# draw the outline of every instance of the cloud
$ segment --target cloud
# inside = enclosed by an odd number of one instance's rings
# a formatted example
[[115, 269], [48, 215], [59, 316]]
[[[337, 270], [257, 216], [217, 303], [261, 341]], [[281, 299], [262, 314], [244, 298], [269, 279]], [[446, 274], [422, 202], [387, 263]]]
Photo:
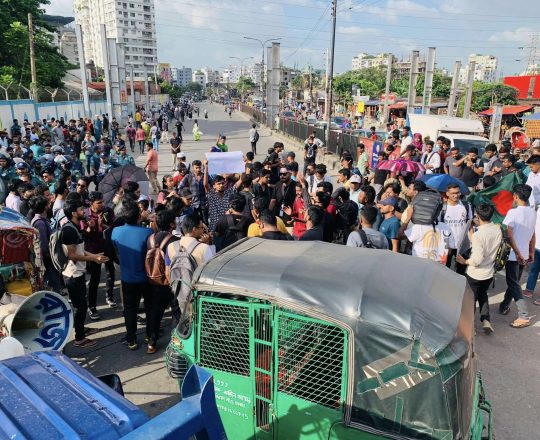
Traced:
[[53, 0], [49, 5], [45, 5], [45, 9], [46, 13], [52, 15], [73, 16], [74, 12], [73, 8], [74, 0]]
[[510, 30], [499, 32], [490, 36], [488, 41], [497, 42], [503, 41], [516, 42], [529, 42], [531, 39], [531, 35], [535, 32], [533, 29], [525, 27], [521, 27], [514, 30]]
[[376, 35], [380, 34], [380, 30], [374, 28], [370, 28], [358, 26], [339, 26], [336, 31], [340, 34], [359, 36], [363, 36]]

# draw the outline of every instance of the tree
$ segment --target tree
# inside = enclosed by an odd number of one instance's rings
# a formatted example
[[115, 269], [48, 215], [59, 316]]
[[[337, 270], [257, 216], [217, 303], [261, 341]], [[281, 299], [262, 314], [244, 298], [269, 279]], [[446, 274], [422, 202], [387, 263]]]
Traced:
[[[478, 112], [487, 109], [494, 103], [508, 105], [517, 104], [518, 91], [514, 88], [501, 83], [495, 83], [495, 84], [479, 82], [474, 82], [473, 87], [473, 92], [471, 106], [471, 111]], [[458, 113], [463, 114], [463, 110], [465, 101], [466, 93], [461, 96], [459, 103]]]
[[251, 78], [249, 77], [241, 76], [243, 77], [240, 77], [236, 85], [236, 89], [240, 95], [240, 96], [244, 96], [247, 92], [251, 91], [255, 86], [255, 84]]
[[[442, 75], [441, 73], [435, 72], [433, 77], [432, 90], [432, 94], [434, 97], [445, 98], [449, 98], [451, 89], [452, 78], [447, 76]], [[425, 77], [425, 74], [420, 74], [418, 80], [416, 89], [417, 95], [422, 95], [423, 93]]]
[[183, 88], [175, 84], [172, 85], [165, 81], [164, 81], [160, 83], [160, 88], [161, 86], [162, 93], [167, 94], [173, 99], [180, 99], [184, 92]]
[[36, 72], [38, 85], [53, 87], [61, 87], [63, 77], [68, 69], [74, 68], [52, 43], [52, 35], [49, 33], [55, 30], [44, 22], [42, 5], [50, 4], [47, 0], [11, 0], [0, 2], [0, 34], [2, 38], [2, 45], [0, 45], [0, 73], [1, 81], [21, 83], [27, 87], [30, 86], [31, 79], [29, 53], [28, 13], [32, 13], [34, 24], [34, 40], [36, 59]]
[[196, 82], [191, 82], [186, 86], [186, 90], [192, 93], [199, 93], [202, 91], [203, 87], [200, 83]]

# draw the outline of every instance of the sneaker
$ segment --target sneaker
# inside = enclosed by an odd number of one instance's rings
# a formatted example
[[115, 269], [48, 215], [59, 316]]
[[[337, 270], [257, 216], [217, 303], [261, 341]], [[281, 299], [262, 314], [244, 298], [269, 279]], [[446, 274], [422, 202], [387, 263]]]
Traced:
[[91, 320], [99, 320], [101, 317], [96, 308], [90, 308], [88, 314]]
[[523, 296], [527, 298], [532, 298], [534, 293], [531, 291], [525, 289], [525, 290], [522, 291]]
[[508, 315], [509, 311], [510, 311], [510, 307], [506, 307], [502, 306], [503, 307], [499, 307], [499, 313], [502, 315]]
[[126, 341], [127, 346], [130, 350], [134, 351], [138, 349], [138, 343], [136, 341], [130, 342], [128, 342]]
[[100, 315], [95, 307], [91, 307], [93, 308], [88, 309], [88, 315], [92, 321], [96, 321], [101, 318], [101, 315]]
[[77, 341], [77, 339], [74, 343], [74, 346], [80, 348], [88, 348], [93, 347], [97, 345], [97, 342], [94, 340], [89, 339], [85, 337], [84, 339]]
[[494, 330], [489, 320], [484, 320], [482, 326], [485, 333], [485, 334], [489, 334], [493, 333]]
[[66, 297], [67, 297], [69, 293], [67, 289], [68, 288], [62, 288], [59, 293], [61, 296]]
[[137, 322], [140, 324], [146, 324], [146, 319], [140, 316], [137, 316]]
[[106, 301], [108, 305], [112, 308], [118, 307], [117, 306], [117, 304], [112, 297], [108, 298], [106, 298]]
[[85, 335], [86, 336], [94, 335], [95, 334], [99, 332], [100, 330], [96, 328], [84, 327]]

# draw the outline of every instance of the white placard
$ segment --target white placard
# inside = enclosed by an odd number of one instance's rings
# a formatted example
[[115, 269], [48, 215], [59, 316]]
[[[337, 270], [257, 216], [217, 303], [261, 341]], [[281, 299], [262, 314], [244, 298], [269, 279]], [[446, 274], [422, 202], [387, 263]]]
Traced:
[[245, 172], [245, 164], [243, 158], [243, 153], [240, 151], [235, 151], [231, 152], [225, 152], [217, 153], [219, 152], [206, 153], [206, 157], [208, 161], [208, 170], [209, 174], [214, 175], [242, 173]]

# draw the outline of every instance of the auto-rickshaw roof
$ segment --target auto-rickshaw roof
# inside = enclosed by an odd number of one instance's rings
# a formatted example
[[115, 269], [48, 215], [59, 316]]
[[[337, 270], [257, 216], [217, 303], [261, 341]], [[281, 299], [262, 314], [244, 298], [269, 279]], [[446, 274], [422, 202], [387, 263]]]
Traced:
[[458, 332], [459, 338], [472, 339], [472, 335], [458, 331], [466, 285], [466, 279], [438, 263], [427, 260], [380, 250], [356, 248], [316, 241], [294, 242], [251, 238], [239, 242], [220, 253], [198, 270], [195, 276], [198, 284], [235, 287], [248, 291], [266, 294], [271, 298], [286, 299], [315, 309], [325, 314], [347, 322], [358, 319], [383, 327], [387, 326], [407, 334], [420, 341], [431, 353], [436, 353], [448, 346]]

